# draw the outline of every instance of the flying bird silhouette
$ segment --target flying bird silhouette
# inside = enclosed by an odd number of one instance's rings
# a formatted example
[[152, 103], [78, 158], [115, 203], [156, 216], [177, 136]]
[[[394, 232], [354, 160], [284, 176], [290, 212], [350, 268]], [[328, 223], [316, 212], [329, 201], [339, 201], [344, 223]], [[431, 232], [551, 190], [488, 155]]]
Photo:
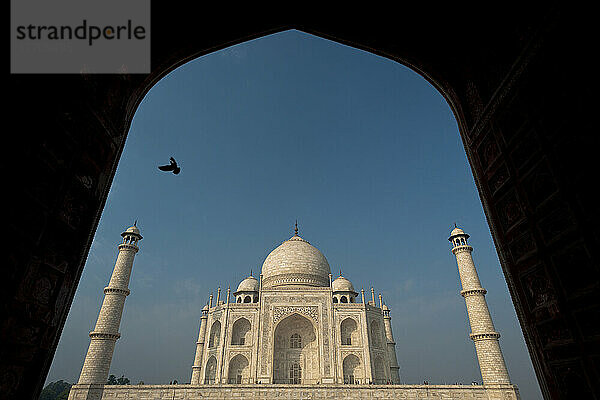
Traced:
[[170, 163], [169, 165], [159, 166], [157, 167], [162, 171], [172, 171], [175, 175], [179, 174], [180, 170], [180, 168], [177, 164], [176, 160], [172, 157], [170, 157]]

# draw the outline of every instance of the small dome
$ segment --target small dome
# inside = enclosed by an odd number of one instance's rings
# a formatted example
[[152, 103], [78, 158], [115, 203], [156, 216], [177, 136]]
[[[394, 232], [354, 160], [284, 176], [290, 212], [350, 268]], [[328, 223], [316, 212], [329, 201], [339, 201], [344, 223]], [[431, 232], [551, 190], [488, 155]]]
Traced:
[[207, 303], [203, 308], [202, 310], [204, 311], [205, 310], [209, 310], [209, 307]]
[[449, 239], [451, 241], [456, 236], [457, 236], [461, 235], [466, 237], [469, 238], [469, 235], [467, 234], [461, 229], [455, 226], [455, 227], [451, 232]]
[[385, 304], [383, 304], [382, 309], [382, 310], [387, 311], [389, 311], [389, 307]]
[[280, 286], [292, 285], [307, 286], [328, 287], [330, 270], [329, 264], [323, 254], [300, 236], [295, 235], [284, 242], [270, 253], [266, 258], [262, 267], [262, 279], [263, 288], [270, 288]]
[[134, 225], [126, 229], [126, 230], [120, 235], [124, 237], [129, 234], [133, 234], [140, 237], [139, 238], [139, 239], [143, 239], [142, 238], [140, 231], [136, 225], [135, 223]]
[[355, 291], [352, 284], [349, 280], [342, 276], [340, 276], [332, 282], [332, 290], [335, 292], [341, 292], [339, 291], [348, 292], [355, 292]]
[[460, 234], [464, 234], [464, 231], [461, 229], [457, 227], [453, 229], [451, 233], [451, 236], [459, 235]]
[[258, 280], [254, 277], [253, 276], [249, 276], [241, 282], [238, 286], [236, 293], [244, 291], [257, 292], [259, 291], [259, 284]]

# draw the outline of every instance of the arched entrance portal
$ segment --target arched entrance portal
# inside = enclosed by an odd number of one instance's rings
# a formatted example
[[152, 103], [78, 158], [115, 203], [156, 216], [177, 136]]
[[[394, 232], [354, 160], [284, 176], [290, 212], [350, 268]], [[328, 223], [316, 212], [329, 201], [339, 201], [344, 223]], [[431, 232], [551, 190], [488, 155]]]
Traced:
[[232, 384], [236, 384], [249, 383], [249, 364], [248, 360], [244, 355], [238, 354], [232, 358], [229, 364], [228, 383]]
[[273, 375], [272, 379], [273, 383], [288, 384], [302, 384], [318, 383], [320, 380], [320, 369], [318, 344], [315, 327], [311, 321], [305, 317], [298, 314], [294, 314], [285, 318], [277, 325], [274, 335], [273, 362]]
[[364, 381], [364, 374], [363, 369], [361, 365], [360, 360], [356, 355], [350, 354], [344, 358], [343, 363], [343, 376], [344, 384], [358, 384]]

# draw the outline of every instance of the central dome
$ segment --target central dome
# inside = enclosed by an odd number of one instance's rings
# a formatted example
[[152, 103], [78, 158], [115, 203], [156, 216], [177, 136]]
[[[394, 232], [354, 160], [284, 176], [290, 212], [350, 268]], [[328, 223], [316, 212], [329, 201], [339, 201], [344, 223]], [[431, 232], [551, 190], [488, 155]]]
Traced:
[[293, 285], [306, 286], [329, 287], [330, 266], [322, 253], [308, 242], [296, 234], [271, 252], [266, 258], [262, 267], [262, 288], [268, 288]]

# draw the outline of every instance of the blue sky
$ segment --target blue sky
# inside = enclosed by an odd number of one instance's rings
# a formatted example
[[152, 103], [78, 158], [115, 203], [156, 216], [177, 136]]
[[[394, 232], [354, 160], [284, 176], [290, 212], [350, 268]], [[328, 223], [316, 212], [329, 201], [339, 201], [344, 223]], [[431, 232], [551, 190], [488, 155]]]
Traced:
[[[136, 220], [144, 238], [134, 264], [133, 275], [110, 373], [147, 383], [189, 382], [201, 310], [211, 291], [231, 285], [232, 291], [251, 271], [258, 272], [267, 254], [292, 235], [297, 218], [301, 235], [324, 253], [336, 277], [341, 268], [357, 289], [374, 287], [390, 308], [403, 383], [447, 383], [481, 381], [460, 286], [456, 263], [447, 239], [455, 222], [472, 236], [473, 255], [482, 282], [513, 383], [518, 385], [523, 399], [542, 399], [452, 112], [440, 93], [415, 72], [393, 61], [297, 31], [287, 31], [237, 45], [197, 59], [173, 71], [152, 88], [138, 108], [47, 380], [77, 381], [102, 300], [103, 290], [111, 276], [121, 232]], [[169, 156], [175, 157], [183, 169], [177, 176], [159, 171], [156, 165], [168, 163]]]

